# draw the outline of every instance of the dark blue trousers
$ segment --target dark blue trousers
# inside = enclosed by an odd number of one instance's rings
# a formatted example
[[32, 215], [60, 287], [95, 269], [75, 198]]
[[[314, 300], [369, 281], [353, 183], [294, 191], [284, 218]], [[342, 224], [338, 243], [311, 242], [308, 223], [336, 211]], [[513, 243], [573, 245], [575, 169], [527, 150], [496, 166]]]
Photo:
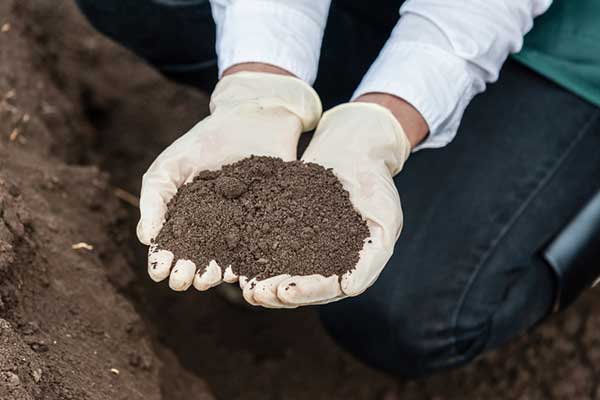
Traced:
[[[600, 179], [600, 110], [509, 59], [498, 81], [468, 107], [456, 140], [444, 149], [420, 151], [412, 156], [395, 180], [405, 213], [405, 227], [394, 254], [378, 281], [363, 295], [319, 308], [325, 327], [342, 346], [368, 364], [405, 376], [419, 376], [464, 364], [487, 349], [494, 348], [535, 326], [549, 314], [555, 299], [555, 277], [538, 252], [597, 190]], [[78, 0], [80, 7], [97, 29], [135, 52], [171, 78], [210, 92], [216, 81], [216, 57], [214, 49], [214, 26], [207, 0]], [[334, 1], [325, 36], [319, 76], [315, 85], [327, 108], [347, 100], [386, 39], [397, 18], [400, 0]]]

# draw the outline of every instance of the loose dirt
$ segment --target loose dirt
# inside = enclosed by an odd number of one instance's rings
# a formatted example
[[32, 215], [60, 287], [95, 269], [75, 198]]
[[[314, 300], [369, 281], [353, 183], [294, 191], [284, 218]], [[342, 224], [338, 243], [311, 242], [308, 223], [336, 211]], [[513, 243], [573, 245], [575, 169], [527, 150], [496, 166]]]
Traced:
[[[126, 203], [119, 204], [112, 194], [112, 185], [138, 194], [141, 175], [160, 151], [204, 116], [208, 103], [205, 95], [167, 82], [138, 59], [93, 31], [78, 13], [72, 1], [32, 0], [0, 0], [0, 27], [9, 24], [9, 30], [0, 33], [0, 167], [5, 184], [1, 185], [0, 250], [0, 399], [111, 399], [210, 399], [204, 380], [221, 400], [285, 399], [290, 400], [397, 400], [511, 399], [548, 400], [600, 399], [600, 290], [589, 291], [575, 306], [524, 337], [481, 358], [468, 367], [415, 382], [404, 382], [367, 367], [344, 353], [324, 332], [314, 307], [284, 312], [258, 309], [251, 311], [233, 306], [213, 291], [200, 295], [193, 291], [178, 294], [148, 279], [146, 269], [146, 249], [137, 242], [134, 232], [139, 210]], [[94, 246], [92, 250], [70, 248], [81, 241]]]
[[276, 158], [254, 156], [221, 168], [217, 171], [201, 171], [192, 182], [183, 186], [169, 203], [166, 221], [156, 241], [157, 248], [171, 250], [177, 259], [189, 259], [199, 266], [207, 266], [210, 260], [216, 260], [221, 267], [230, 266], [237, 275], [253, 278], [264, 279], [281, 274], [339, 276], [353, 269], [358, 261], [360, 251], [369, 232], [365, 222], [351, 204], [348, 193], [333, 173], [317, 164], [298, 161], [286, 162]]
[[24, 2], [8, 0], [0, 2], [0, 93], [0, 400], [72, 400], [141, 399], [148, 400], [197, 398], [208, 400], [213, 398], [203, 380], [188, 373], [172, 353], [160, 345], [152, 331], [124, 293], [135, 278], [127, 253], [119, 247], [127, 215], [108, 182], [108, 175], [95, 166], [86, 164], [95, 133], [77, 104], [65, 96], [42, 57], [48, 56], [37, 44], [38, 32], [32, 30], [32, 17]]

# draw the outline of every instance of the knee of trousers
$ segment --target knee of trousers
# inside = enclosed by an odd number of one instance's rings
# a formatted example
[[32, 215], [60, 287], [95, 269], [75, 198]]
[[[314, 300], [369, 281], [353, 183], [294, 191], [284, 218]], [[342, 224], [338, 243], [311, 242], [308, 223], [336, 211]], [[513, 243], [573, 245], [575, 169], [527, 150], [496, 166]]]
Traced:
[[[360, 360], [371, 366], [405, 378], [415, 378], [424, 377], [439, 371], [460, 366], [469, 362], [485, 349], [488, 340], [491, 321], [488, 319], [455, 328], [446, 320], [435, 315], [435, 300], [424, 303], [422, 298], [414, 299], [404, 298], [391, 304], [380, 301], [365, 293], [363, 296], [324, 306], [320, 310], [321, 319], [329, 334], [344, 348]], [[444, 308], [440, 307], [438, 313]]]
[[450, 288], [441, 281], [435, 284], [429, 281], [416, 284], [403, 276], [384, 276], [375, 285], [360, 296], [322, 307], [320, 311], [324, 326], [339, 344], [361, 360], [374, 367], [408, 378], [427, 376], [435, 372], [464, 365], [485, 351], [499, 346], [536, 325], [548, 315], [554, 298], [555, 288], [554, 276], [551, 270], [537, 260], [518, 267], [504, 268], [500, 274], [482, 274], [468, 287], [457, 286]]

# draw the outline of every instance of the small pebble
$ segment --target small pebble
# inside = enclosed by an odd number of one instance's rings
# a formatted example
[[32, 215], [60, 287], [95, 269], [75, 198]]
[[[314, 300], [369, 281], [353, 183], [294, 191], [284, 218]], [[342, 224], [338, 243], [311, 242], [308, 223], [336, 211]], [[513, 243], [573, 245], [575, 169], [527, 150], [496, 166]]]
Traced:
[[30, 348], [31, 346], [32, 350], [38, 353], [44, 353], [48, 351], [49, 351], [49, 347], [46, 344], [38, 342], [32, 342], [34, 343], [30, 343]]
[[303, 238], [309, 238], [313, 236], [315, 232], [314, 231], [313, 229], [309, 227], [306, 227], [302, 229], [302, 233], [301, 234]]
[[293, 217], [289, 217], [285, 220], [285, 224], [287, 225], [291, 225], [296, 223], [296, 221]]
[[42, 376], [42, 371], [39, 367], [38, 369], [33, 369], [31, 373], [34, 380], [37, 383], [41, 380]]
[[239, 197], [247, 191], [247, 186], [243, 182], [236, 178], [232, 177], [220, 176], [215, 182], [215, 190], [219, 193], [224, 197], [228, 199], [234, 199]]
[[19, 376], [12, 372], [8, 371], [2, 373], [2, 377], [3, 379], [7, 384], [9, 388], [15, 388], [19, 386], [20, 386], [21, 382]]
[[236, 248], [238, 244], [240, 239], [239, 235], [235, 232], [229, 232], [225, 237], [225, 239], [228, 249], [232, 249]]

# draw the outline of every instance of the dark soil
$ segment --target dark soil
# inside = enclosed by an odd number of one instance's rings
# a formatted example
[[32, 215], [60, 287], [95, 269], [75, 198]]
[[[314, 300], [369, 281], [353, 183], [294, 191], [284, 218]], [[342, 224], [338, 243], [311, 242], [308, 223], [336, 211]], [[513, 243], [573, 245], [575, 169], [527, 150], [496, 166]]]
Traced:
[[[0, 2], [0, 27], [9, 22], [10, 30], [0, 34], [0, 101], [13, 88], [17, 95], [7, 100], [15, 108], [0, 108], [0, 157], [2, 213], [0, 228], [0, 395], [0, 399], [198, 399], [206, 392], [203, 379], [222, 400], [284, 399], [289, 400], [395, 400], [514, 399], [545, 400], [600, 399], [600, 290], [591, 290], [571, 308], [533, 332], [459, 370], [418, 381], [402, 381], [373, 370], [348, 356], [326, 335], [317, 318], [315, 307], [282, 311], [235, 308], [216, 293], [173, 293], [165, 285], [157, 286], [146, 276], [146, 249], [137, 243], [134, 231], [138, 210], [126, 203], [119, 204], [112, 192], [112, 184], [137, 194], [142, 174], [159, 152], [207, 113], [207, 96], [167, 82], [133, 56], [95, 33], [77, 12], [71, 1], [31, 0], [5, 0]], [[83, 241], [93, 245], [93, 250], [73, 250], [70, 245]], [[13, 141], [9, 140], [15, 127], [21, 128]], [[101, 170], [110, 171], [110, 182]]]
[[123, 293], [135, 278], [131, 263], [120, 247], [125, 239], [127, 214], [114, 194], [107, 175], [94, 166], [83, 164], [95, 139], [95, 131], [83, 115], [78, 104], [71, 101], [57, 85], [42, 59], [42, 50], [37, 45], [31, 16], [23, 1], [0, 1], [0, 157], [0, 400], [125, 399], [164, 399], [213, 398], [203, 380], [188, 373], [172, 353], [160, 345], [153, 334], [153, 328], [143, 319]]
[[207, 266], [212, 259], [224, 268], [230, 264], [235, 275], [263, 279], [282, 274], [299, 275], [320, 274], [324, 276], [341, 276], [355, 267], [365, 239], [370, 235], [366, 224], [350, 202], [349, 195], [332, 172], [316, 164], [297, 161], [285, 162], [280, 159], [267, 157], [251, 157], [213, 171], [203, 171], [191, 182], [183, 186], [169, 203], [166, 222], [156, 240], [157, 248], [171, 250], [177, 259], [189, 259], [199, 266]]

